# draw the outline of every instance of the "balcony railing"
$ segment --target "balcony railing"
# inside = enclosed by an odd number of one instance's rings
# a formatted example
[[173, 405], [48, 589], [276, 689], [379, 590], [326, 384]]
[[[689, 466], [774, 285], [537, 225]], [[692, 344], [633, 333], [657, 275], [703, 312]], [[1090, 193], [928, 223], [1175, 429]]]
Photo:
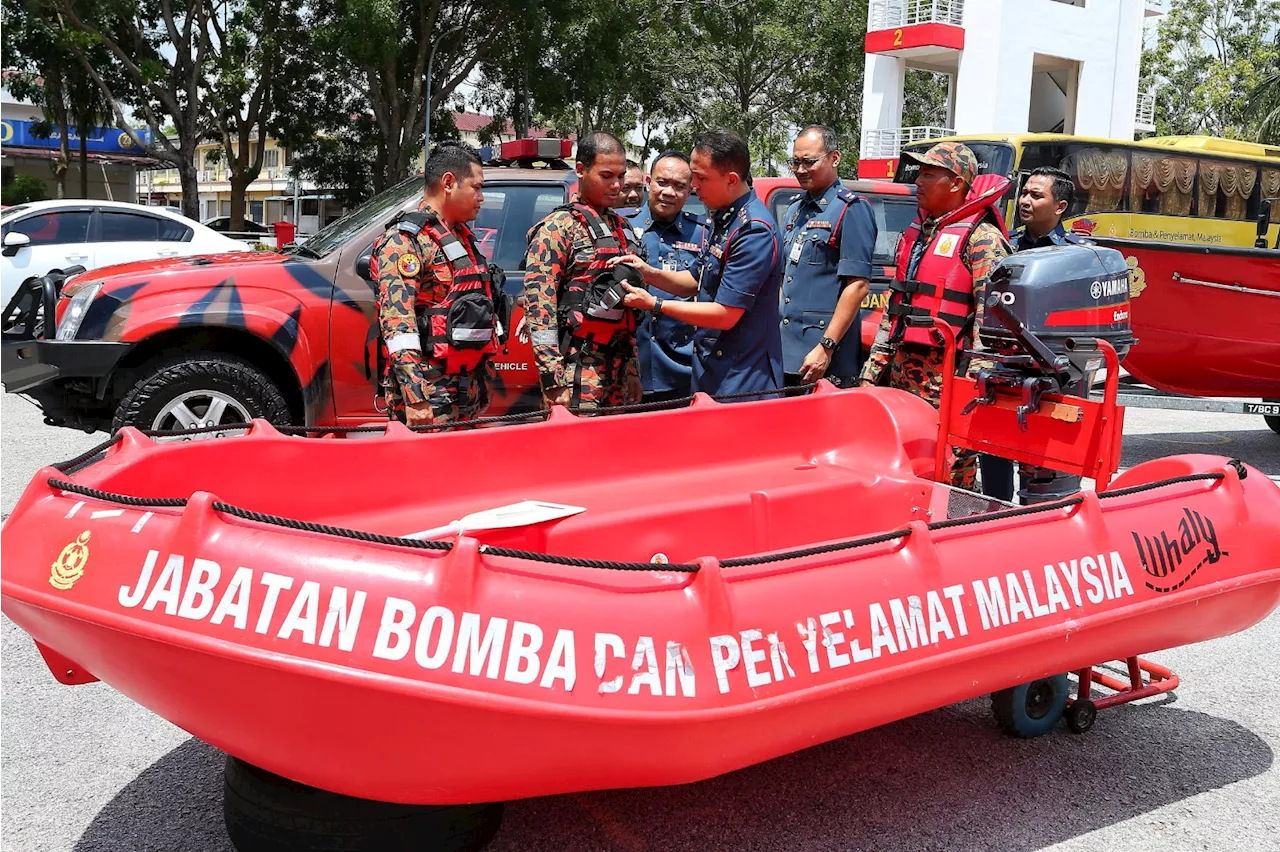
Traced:
[[1155, 130], [1154, 116], [1155, 110], [1155, 93], [1139, 93], [1136, 103], [1135, 122], [1135, 128], [1141, 131], [1150, 132]]
[[1167, 4], [1167, 0], [1144, 0], [1145, 5], [1144, 10], [1145, 16], [1163, 15], [1168, 11]]
[[873, 0], [869, 8], [869, 31], [890, 29], [921, 24], [938, 23], [959, 26], [963, 25], [964, 0]]
[[873, 130], [864, 130], [861, 149], [861, 159], [892, 159], [898, 157], [904, 146], [911, 143], [956, 135], [954, 129], [929, 126], [916, 126], [893, 129]]

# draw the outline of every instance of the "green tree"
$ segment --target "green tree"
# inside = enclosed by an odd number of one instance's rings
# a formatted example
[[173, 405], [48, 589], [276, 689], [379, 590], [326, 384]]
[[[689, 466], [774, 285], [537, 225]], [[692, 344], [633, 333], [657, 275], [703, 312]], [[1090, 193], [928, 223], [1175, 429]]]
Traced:
[[269, 136], [293, 146], [314, 136], [319, 118], [337, 87], [327, 83], [312, 47], [305, 5], [261, 0], [236, 0], [224, 6], [224, 15], [211, 20], [216, 49], [211, 53], [210, 84], [207, 97], [215, 130], [213, 136], [221, 143], [220, 160], [226, 163], [230, 188], [230, 230], [243, 230], [246, 188], [260, 175], [266, 150], [264, 140]]
[[1249, 93], [1257, 90], [1277, 61], [1276, 27], [1280, 20], [1280, 10], [1269, 0], [1174, 0], [1170, 13], [1160, 23], [1156, 47], [1144, 52], [1142, 59], [1142, 89], [1154, 86], [1156, 98], [1155, 128], [1158, 135], [1202, 134], [1237, 139], [1252, 138], [1256, 133], [1258, 116], [1249, 107]]
[[66, 176], [70, 160], [71, 92], [76, 75], [75, 60], [55, 24], [23, 4], [4, 0], [3, 7], [5, 30], [0, 62], [11, 74], [5, 82], [12, 94], [41, 108], [44, 118], [32, 128], [39, 138], [51, 138], [56, 134], [59, 141], [59, 154], [49, 163], [55, 179], [56, 198], [66, 198]]
[[[198, 218], [198, 187], [195, 160], [197, 147], [212, 129], [206, 96], [209, 86], [208, 67], [214, 48], [213, 20], [224, 12], [226, 0], [195, 0], [181, 7], [163, 0], [28, 0], [26, 8], [62, 33], [83, 74], [97, 86], [116, 125], [143, 152], [175, 167], [179, 171], [185, 216]], [[125, 112], [129, 110], [146, 126], [140, 130]], [[172, 133], [165, 133], [166, 124], [171, 125]]]
[[32, 175], [20, 174], [14, 176], [10, 181], [4, 184], [3, 189], [0, 193], [0, 199], [6, 205], [11, 206], [44, 200], [48, 198], [45, 184], [40, 179]]
[[[317, 49], [326, 57], [330, 73], [343, 82], [342, 97], [337, 101], [342, 115], [329, 129], [330, 133], [355, 142], [371, 143], [375, 153], [371, 178], [376, 192], [406, 177], [413, 161], [422, 150], [427, 109], [434, 115], [493, 48], [524, 6], [515, 0], [315, 0]], [[372, 123], [370, 136], [357, 137], [349, 126], [355, 116], [368, 116]], [[424, 82], [429, 66], [432, 73], [430, 105], [425, 105]]]

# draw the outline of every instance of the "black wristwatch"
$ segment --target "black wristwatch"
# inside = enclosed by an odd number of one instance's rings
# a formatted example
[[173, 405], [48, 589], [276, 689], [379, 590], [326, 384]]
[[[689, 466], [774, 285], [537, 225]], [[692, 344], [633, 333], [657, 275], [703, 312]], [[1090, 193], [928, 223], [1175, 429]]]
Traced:
[[664, 302], [663, 298], [659, 297], [655, 297], [655, 303], [652, 309], [652, 313], [655, 315], [662, 315], [662, 307]]
[[836, 342], [829, 337], [823, 337], [820, 342], [820, 344], [825, 351], [830, 352], [837, 346]]

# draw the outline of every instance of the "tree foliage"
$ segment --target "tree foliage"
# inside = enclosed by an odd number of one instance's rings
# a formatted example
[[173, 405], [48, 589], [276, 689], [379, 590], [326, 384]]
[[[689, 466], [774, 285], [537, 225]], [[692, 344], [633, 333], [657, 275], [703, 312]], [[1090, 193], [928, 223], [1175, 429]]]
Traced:
[[1156, 99], [1155, 125], [1157, 135], [1202, 134], [1227, 138], [1250, 139], [1257, 135], [1260, 114], [1250, 106], [1249, 94], [1264, 85], [1269, 71], [1275, 71], [1280, 55], [1275, 37], [1280, 11], [1270, 0], [1174, 0], [1170, 12], [1160, 23], [1156, 47], [1143, 53], [1141, 75], [1144, 89], [1154, 88]]

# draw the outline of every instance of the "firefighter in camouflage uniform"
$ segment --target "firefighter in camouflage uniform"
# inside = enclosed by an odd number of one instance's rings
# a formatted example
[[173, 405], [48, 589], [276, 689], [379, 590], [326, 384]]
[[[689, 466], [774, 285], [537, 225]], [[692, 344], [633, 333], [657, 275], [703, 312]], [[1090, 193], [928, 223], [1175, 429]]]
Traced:
[[477, 154], [465, 144], [444, 142], [434, 148], [426, 164], [424, 198], [416, 212], [399, 215], [374, 247], [370, 271], [377, 284], [377, 310], [380, 335], [381, 387], [391, 416], [412, 426], [472, 419], [486, 406], [491, 354], [496, 353], [501, 324], [501, 282], [480, 251], [466, 223], [477, 217], [483, 200], [483, 171]]
[[[993, 179], [990, 186], [973, 191], [978, 165], [972, 150], [962, 143], [948, 142], [935, 145], [922, 155], [904, 153], [902, 158], [920, 165], [916, 182], [919, 213], [899, 242], [896, 277], [870, 353], [860, 378], [862, 386], [881, 385], [907, 390], [939, 408], [942, 387], [944, 348], [936, 343], [929, 328], [909, 327], [908, 316], [931, 316], [945, 320], [957, 334], [957, 348], [973, 348], [976, 336], [972, 331], [983, 322], [986, 283], [995, 264], [1010, 253], [997, 206], [1008, 180]], [[957, 450], [951, 484], [969, 490], [976, 490], [977, 457], [973, 452]], [[963, 375], [971, 366], [959, 357], [956, 372]]]
[[531, 340], [545, 406], [560, 405], [586, 410], [640, 402], [642, 392], [636, 349], [637, 313], [621, 304], [623, 292], [617, 281], [627, 270], [612, 270], [609, 261], [628, 252], [629, 225], [611, 209], [618, 198], [627, 167], [624, 149], [618, 138], [604, 132], [592, 132], [579, 141], [575, 168], [579, 186], [566, 205], [555, 210], [532, 229], [526, 258], [523, 301], [525, 324]]

